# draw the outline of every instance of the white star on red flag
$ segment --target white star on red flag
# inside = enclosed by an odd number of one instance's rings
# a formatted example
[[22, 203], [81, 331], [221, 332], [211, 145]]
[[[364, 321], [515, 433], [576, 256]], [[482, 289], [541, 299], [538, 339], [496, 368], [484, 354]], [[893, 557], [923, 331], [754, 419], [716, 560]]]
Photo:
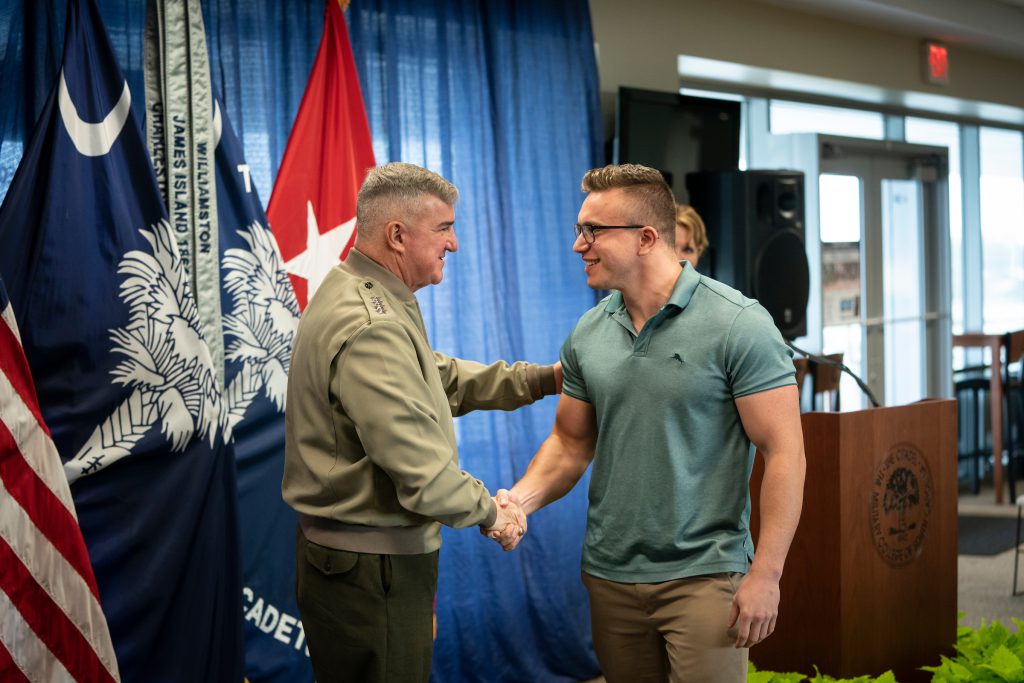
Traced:
[[307, 232], [306, 249], [285, 263], [285, 270], [290, 274], [305, 279], [307, 283], [307, 301], [311, 298], [331, 268], [339, 263], [342, 255], [353, 236], [355, 228], [355, 217], [323, 233], [320, 232], [312, 202], [307, 201]]

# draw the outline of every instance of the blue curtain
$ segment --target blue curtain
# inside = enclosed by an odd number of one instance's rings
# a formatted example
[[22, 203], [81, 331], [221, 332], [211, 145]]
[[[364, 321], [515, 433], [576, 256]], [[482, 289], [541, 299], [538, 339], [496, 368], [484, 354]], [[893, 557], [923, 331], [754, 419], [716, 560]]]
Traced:
[[[461, 248], [449, 260], [444, 283], [419, 292], [433, 346], [450, 354], [486, 362], [500, 358], [552, 362], [574, 322], [596, 300], [585, 284], [578, 257], [571, 252], [572, 226], [582, 198], [578, 187], [583, 171], [603, 163], [597, 75], [588, 6], [584, 0], [354, 0], [346, 14], [379, 163], [399, 160], [425, 165], [453, 181], [460, 189], [456, 228]], [[438, 633], [433, 674], [434, 681], [576, 681], [598, 675], [589, 637], [589, 611], [578, 573], [588, 486], [586, 479], [565, 498], [530, 518], [530, 532], [516, 552], [507, 554], [472, 530], [445, 530], [437, 609]], [[268, 198], [320, 37], [324, 10], [320, 0], [282, 3], [269, 0], [205, 0], [204, 9], [213, 78], [240, 139], [260, 196]], [[64, 22], [64, 0], [0, 2], [0, 143], [0, 199], [6, 192], [26, 138], [57, 73]], [[550, 398], [515, 413], [478, 413], [457, 420], [462, 465], [494, 490], [516, 482], [552, 425], [556, 399]], [[100, 0], [99, 5], [141, 116], [142, 112], [142, 35], [144, 0]]]

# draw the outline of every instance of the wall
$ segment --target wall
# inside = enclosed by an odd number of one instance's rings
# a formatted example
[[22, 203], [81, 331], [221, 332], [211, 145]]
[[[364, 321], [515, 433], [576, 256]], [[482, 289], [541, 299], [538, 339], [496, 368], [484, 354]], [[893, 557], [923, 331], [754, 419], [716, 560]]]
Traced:
[[683, 54], [871, 85], [897, 92], [910, 91], [940, 95], [964, 101], [964, 113], [976, 113], [969, 103], [986, 102], [1024, 109], [1024, 89], [1021, 85], [1024, 61], [951, 45], [951, 83], [946, 88], [924, 84], [921, 75], [921, 40], [932, 35], [908, 36], [748, 0], [590, 0], [597, 49], [602, 98], [607, 124], [614, 111], [614, 97], [620, 85], [674, 92], [680, 85], [676, 56]]

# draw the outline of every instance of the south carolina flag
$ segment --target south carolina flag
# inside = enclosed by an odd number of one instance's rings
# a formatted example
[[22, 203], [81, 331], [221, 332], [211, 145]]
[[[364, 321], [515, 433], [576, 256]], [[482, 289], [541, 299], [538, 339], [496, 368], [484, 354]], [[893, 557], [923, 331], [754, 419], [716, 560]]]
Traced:
[[371, 138], [346, 25], [338, 0], [327, 0], [323, 35], [311, 74], [286, 148], [267, 210], [268, 219], [278, 242], [300, 306], [304, 307], [328, 271], [346, 256], [354, 240], [356, 196], [368, 169], [375, 165]]
[[[240, 681], [242, 677], [241, 577], [234, 458], [224, 436], [228, 418], [186, 273], [171, 230], [138, 121], [132, 113], [131, 94], [116, 61], [94, 0], [69, 0], [63, 64], [0, 212], [0, 265], [35, 383], [42, 413], [63, 464], [93, 568], [122, 681]], [[34, 677], [51, 680], [44, 671]]]

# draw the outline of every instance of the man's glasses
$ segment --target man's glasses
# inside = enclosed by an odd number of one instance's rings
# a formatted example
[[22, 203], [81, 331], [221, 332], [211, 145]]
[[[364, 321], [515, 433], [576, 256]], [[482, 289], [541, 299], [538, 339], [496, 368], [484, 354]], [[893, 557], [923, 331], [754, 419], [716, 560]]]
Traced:
[[574, 224], [575, 234], [577, 238], [582, 235], [584, 240], [588, 244], [593, 244], [595, 240], [595, 232], [600, 230], [615, 229], [638, 229], [646, 226], [638, 225], [612, 226], [604, 225]]

